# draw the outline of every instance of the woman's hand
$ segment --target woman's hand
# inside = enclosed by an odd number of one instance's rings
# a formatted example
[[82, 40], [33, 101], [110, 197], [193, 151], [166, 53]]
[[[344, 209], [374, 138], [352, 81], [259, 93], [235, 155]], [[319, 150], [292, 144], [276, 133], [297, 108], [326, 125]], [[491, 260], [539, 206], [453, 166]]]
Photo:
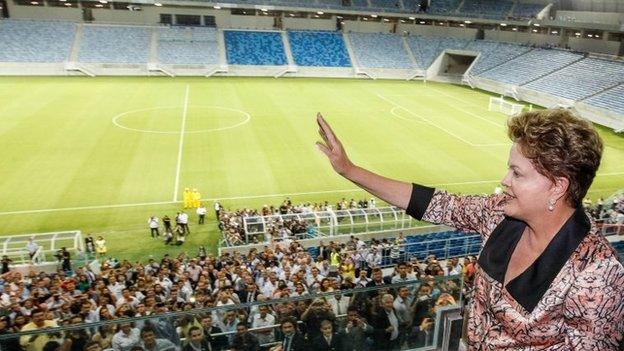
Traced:
[[334, 170], [341, 175], [345, 176], [347, 172], [355, 166], [353, 164], [349, 159], [341, 143], [323, 117], [320, 112], [317, 115], [317, 122], [319, 126], [319, 133], [324, 142], [316, 142], [317, 147], [327, 156]]

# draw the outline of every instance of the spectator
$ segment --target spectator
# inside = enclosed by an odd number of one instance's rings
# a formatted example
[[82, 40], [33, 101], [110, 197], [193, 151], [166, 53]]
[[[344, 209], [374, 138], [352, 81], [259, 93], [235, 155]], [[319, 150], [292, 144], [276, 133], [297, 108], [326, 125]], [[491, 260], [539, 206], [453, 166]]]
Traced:
[[260, 345], [258, 340], [253, 334], [248, 331], [246, 323], [242, 322], [239, 322], [236, 327], [236, 334], [233, 339], [231, 347], [232, 351], [260, 351]]

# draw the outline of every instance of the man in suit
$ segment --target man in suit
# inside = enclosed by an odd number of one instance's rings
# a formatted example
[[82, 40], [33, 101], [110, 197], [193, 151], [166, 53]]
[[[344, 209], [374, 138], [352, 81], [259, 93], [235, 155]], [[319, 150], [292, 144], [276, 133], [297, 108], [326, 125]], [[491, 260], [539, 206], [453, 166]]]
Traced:
[[225, 350], [227, 347], [228, 341], [226, 336], [222, 335], [216, 336], [211, 336], [214, 334], [221, 333], [222, 331], [219, 327], [213, 326], [212, 316], [209, 314], [202, 317], [201, 322], [203, 329], [203, 336], [206, 341], [210, 344], [212, 351], [218, 351]]
[[365, 351], [369, 349], [365, 339], [373, 333], [373, 329], [366, 321], [366, 320], [359, 316], [358, 309], [354, 306], [350, 306], [347, 311], [347, 319], [344, 332], [345, 338], [345, 351]]
[[394, 297], [390, 294], [386, 294], [381, 297], [381, 309], [374, 318], [374, 350], [399, 350], [399, 326], [400, 322], [399, 318], [395, 312], [393, 305], [394, 301]]
[[329, 320], [323, 320], [321, 323], [321, 334], [312, 339], [311, 342], [312, 348], [315, 349], [331, 351], [345, 351], [344, 335], [336, 332], [334, 332], [333, 325]]
[[239, 322], [236, 326], [236, 335], [235, 335], [231, 345], [231, 350], [236, 351], [260, 351], [260, 344], [257, 338], [252, 334], [254, 333], [249, 332], [247, 326], [245, 322]]
[[281, 330], [283, 334], [283, 339], [281, 340], [281, 344], [274, 347], [269, 350], [271, 351], [303, 351], [307, 349], [306, 342], [302, 334], [298, 332], [296, 325], [298, 323], [294, 317], [289, 317], [282, 322], [281, 326]]

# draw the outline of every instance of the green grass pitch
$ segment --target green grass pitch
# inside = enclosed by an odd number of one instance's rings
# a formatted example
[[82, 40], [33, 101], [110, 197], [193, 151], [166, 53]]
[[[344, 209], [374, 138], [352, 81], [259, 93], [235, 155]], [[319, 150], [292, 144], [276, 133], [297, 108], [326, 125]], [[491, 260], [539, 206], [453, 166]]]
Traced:
[[[215, 249], [219, 236], [211, 209], [213, 199], [220, 199], [226, 208], [253, 207], [279, 203], [288, 195], [296, 202], [364, 198], [369, 196], [334, 173], [326, 159], [313, 145], [318, 138], [315, 116], [319, 110], [326, 116], [356, 163], [387, 176], [467, 193], [491, 192], [505, 172], [509, 145], [505, 131], [506, 115], [487, 111], [489, 94], [458, 86], [421, 82], [324, 79], [222, 78], [162, 78], [0, 77], [0, 142], [2, 146], [0, 194], [0, 235], [77, 229], [106, 237], [110, 254], [120, 258], [138, 259], [167, 252], [187, 251], [194, 254], [200, 244]], [[210, 216], [204, 226], [191, 225], [192, 233], [183, 247], [166, 247], [160, 241], [149, 237], [146, 221], [150, 214], [174, 216], [179, 207], [183, 187], [197, 187], [207, 201]], [[601, 170], [590, 192], [590, 197], [606, 196], [624, 186], [624, 139], [600, 127], [606, 146]]]

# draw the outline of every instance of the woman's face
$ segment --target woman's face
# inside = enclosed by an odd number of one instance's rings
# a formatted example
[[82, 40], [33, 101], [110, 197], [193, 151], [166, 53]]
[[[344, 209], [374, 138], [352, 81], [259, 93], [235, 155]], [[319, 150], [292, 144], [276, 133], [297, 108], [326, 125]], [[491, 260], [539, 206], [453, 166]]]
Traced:
[[554, 185], [548, 178], [538, 172], [530, 160], [523, 155], [518, 144], [514, 143], [511, 148], [508, 163], [508, 171], [501, 183], [505, 188], [504, 212], [508, 216], [523, 220], [527, 220], [538, 216], [542, 216], [548, 207]]

